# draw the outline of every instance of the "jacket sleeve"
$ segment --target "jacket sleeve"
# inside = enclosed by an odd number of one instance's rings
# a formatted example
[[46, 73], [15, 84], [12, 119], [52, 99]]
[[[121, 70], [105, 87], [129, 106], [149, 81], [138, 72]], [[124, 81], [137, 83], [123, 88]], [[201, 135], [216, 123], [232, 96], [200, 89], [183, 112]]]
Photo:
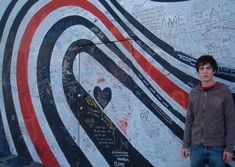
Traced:
[[224, 106], [225, 124], [225, 129], [226, 133], [225, 140], [226, 145], [225, 147], [225, 151], [232, 153], [233, 152], [233, 148], [235, 137], [235, 129], [234, 131], [235, 123], [235, 114], [234, 103], [232, 95], [233, 94], [229, 91], [227, 94], [226, 98], [225, 96]]
[[183, 144], [183, 148], [188, 148], [191, 143], [191, 131], [193, 123], [194, 118], [193, 113], [193, 107], [191, 102], [190, 101], [190, 96], [189, 94], [188, 106], [187, 115], [186, 113], [185, 128], [184, 135]]

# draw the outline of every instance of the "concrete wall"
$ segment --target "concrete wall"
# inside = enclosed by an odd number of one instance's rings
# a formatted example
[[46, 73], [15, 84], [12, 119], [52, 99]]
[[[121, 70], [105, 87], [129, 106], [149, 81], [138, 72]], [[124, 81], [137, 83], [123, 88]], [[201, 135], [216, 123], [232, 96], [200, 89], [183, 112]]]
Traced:
[[[12, 153], [51, 166], [79, 166], [83, 167], [92, 166], [100, 167], [111, 166], [124, 166], [189, 167], [189, 159], [183, 159], [180, 154], [186, 112], [188, 92], [199, 82], [194, 66], [196, 59], [202, 54], [212, 54], [217, 60], [220, 66], [215, 80], [227, 84], [235, 95], [235, 0], [176, 0], [171, 2], [154, 0], [58, 0], [51, 1], [45, 0], [36, 1], [30, 0], [9, 1], [1, 0], [0, 13], [0, 107], [3, 126], [10, 149]], [[229, 166], [235, 166], [233, 160]]]

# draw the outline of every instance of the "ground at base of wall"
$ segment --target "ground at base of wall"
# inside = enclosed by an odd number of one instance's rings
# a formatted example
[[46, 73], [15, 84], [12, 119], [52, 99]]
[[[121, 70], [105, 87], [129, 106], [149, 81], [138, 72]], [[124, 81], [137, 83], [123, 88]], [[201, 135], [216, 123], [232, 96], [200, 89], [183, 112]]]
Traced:
[[0, 159], [0, 167], [47, 167], [38, 163], [32, 162], [18, 157], [14, 155], [7, 155], [5, 156], [1, 156]]

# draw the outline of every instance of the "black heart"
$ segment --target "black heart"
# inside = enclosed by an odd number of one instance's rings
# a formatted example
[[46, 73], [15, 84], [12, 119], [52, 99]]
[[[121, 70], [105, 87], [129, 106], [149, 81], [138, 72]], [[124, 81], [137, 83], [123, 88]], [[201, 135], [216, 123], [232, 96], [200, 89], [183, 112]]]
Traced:
[[107, 87], [108, 88], [106, 88], [102, 91], [97, 85], [94, 89], [93, 93], [96, 100], [104, 110], [105, 106], [106, 107], [111, 100], [112, 94], [111, 89]]

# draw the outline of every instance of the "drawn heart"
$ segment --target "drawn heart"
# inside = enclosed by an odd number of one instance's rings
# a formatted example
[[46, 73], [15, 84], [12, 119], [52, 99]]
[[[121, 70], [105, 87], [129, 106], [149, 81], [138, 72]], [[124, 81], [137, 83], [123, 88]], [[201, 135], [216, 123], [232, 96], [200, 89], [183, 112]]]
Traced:
[[105, 106], [106, 107], [111, 100], [112, 94], [111, 89], [107, 87], [108, 88], [103, 89], [103, 92], [97, 85], [94, 89], [93, 93], [96, 100], [104, 110]]

